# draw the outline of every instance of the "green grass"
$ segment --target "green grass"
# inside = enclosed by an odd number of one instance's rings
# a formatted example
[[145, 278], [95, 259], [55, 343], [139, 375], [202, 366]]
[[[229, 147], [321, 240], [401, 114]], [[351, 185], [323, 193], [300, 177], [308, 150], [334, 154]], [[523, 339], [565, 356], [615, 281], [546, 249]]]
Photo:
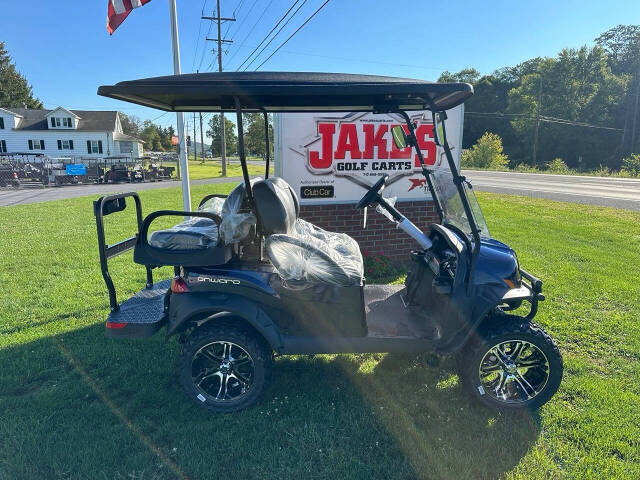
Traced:
[[[546, 297], [537, 320], [556, 338], [565, 357], [565, 378], [557, 395], [536, 414], [502, 415], [471, 402], [459, 387], [453, 361], [425, 355], [359, 355], [279, 357], [276, 362], [273, 382], [258, 405], [231, 415], [209, 414], [187, 400], [176, 381], [174, 370], [179, 347], [175, 338], [166, 342], [162, 333], [147, 341], [106, 340], [103, 323], [108, 311], [107, 295], [99, 271], [91, 197], [0, 209], [1, 292], [0, 297], [0, 479], [318, 478], [337, 479], [419, 478], [474, 479], [565, 479], [640, 478], [640, 328], [639, 323], [640, 217], [637, 213], [518, 197], [480, 194], [493, 235], [517, 249], [522, 265], [544, 279]], [[111, 271], [122, 300], [144, 285], [144, 270], [132, 264], [129, 254], [111, 260]], [[180, 207], [179, 189], [141, 191], [145, 211]], [[124, 236], [133, 225], [133, 210], [108, 217], [109, 242]], [[231, 185], [193, 186], [193, 197], [230, 189]], [[122, 224], [113, 219], [119, 215], [128, 221]], [[156, 276], [172, 274], [167, 268]]]
[[[199, 161], [189, 160], [189, 178], [193, 180], [213, 178], [217, 178], [222, 177], [221, 165], [219, 159], [209, 159], [203, 164]], [[227, 165], [227, 177], [241, 177], [242, 175], [241, 165], [234, 163]], [[264, 176], [266, 166], [262, 165], [248, 164], [248, 171], [251, 176], [257, 175]], [[270, 172], [273, 173], [273, 168], [271, 165]], [[171, 162], [166, 162], [164, 163], [168, 164]]]

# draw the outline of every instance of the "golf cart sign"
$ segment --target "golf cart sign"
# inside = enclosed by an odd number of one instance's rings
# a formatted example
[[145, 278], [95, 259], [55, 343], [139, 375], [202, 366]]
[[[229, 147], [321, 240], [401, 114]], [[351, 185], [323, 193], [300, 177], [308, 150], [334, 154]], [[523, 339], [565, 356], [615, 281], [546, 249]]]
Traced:
[[[303, 203], [349, 203], [360, 199], [363, 191], [373, 185], [381, 175], [389, 175], [385, 196], [395, 196], [402, 200], [423, 199], [427, 189], [426, 180], [422, 174], [419, 160], [415, 150], [410, 147], [399, 149], [394, 144], [391, 131], [394, 126], [402, 126], [408, 134], [408, 128], [399, 114], [377, 114], [359, 112], [347, 114], [342, 113], [316, 114], [297, 113], [293, 114], [277, 114], [275, 119], [277, 171], [294, 189]], [[423, 155], [426, 166], [430, 169], [437, 169], [446, 163], [443, 149], [434, 143], [432, 118], [430, 112], [409, 112], [415, 126], [417, 141]], [[463, 106], [448, 111], [449, 139], [457, 166], [461, 149]]]

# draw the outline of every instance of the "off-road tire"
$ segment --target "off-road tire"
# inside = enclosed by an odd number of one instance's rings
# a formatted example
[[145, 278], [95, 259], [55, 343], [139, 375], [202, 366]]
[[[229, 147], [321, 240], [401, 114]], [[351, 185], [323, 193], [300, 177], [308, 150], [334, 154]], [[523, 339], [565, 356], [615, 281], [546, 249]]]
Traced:
[[[234, 412], [246, 408], [256, 402], [269, 383], [273, 364], [272, 352], [267, 342], [258, 335], [247, 328], [235, 325], [230, 322], [214, 322], [195, 329], [185, 340], [178, 364], [178, 374], [180, 381], [188, 396], [199, 405], [212, 411], [221, 413]], [[204, 346], [210, 343], [221, 341], [231, 342], [241, 347], [251, 356], [254, 366], [253, 382], [246, 393], [235, 399], [222, 401], [204, 397], [194, 384], [191, 375], [191, 368], [193, 356]]]
[[[488, 406], [502, 410], [533, 410], [537, 409], [550, 400], [560, 386], [563, 374], [563, 361], [562, 356], [554, 340], [541, 327], [519, 316], [496, 313], [477, 333], [476, 337], [471, 339], [457, 357], [458, 370], [462, 386], [476, 399]], [[532, 344], [542, 351], [548, 360], [549, 368], [549, 375], [545, 385], [541, 391], [531, 399], [517, 403], [505, 403], [483, 392], [479, 376], [480, 363], [488, 351], [494, 346], [502, 342], [512, 340], [523, 340]]]

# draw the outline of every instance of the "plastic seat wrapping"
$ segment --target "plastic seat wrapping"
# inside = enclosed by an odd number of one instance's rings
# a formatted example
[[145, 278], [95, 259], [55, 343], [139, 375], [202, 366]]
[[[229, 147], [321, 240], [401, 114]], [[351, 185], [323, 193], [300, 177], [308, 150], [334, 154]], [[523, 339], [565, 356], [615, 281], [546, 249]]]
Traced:
[[[245, 193], [244, 182], [233, 188], [227, 198], [212, 197], [199, 207], [198, 211], [210, 212], [222, 218], [220, 227], [209, 218], [196, 217], [179, 223], [169, 229], [155, 231], [150, 235], [149, 244], [154, 247], [169, 250], [191, 251], [216, 247], [220, 238], [226, 246], [240, 241], [247, 237], [256, 223], [256, 216], [251, 213], [239, 213], [246, 198]], [[258, 179], [253, 179], [252, 183]]]
[[320, 283], [341, 286], [361, 285], [363, 277], [363, 259], [357, 242], [346, 234], [329, 232], [301, 219], [297, 219], [293, 230], [288, 234], [273, 234], [268, 237], [266, 243], [266, 251], [281, 278], [291, 286], [302, 286], [306, 284], [316, 284]]

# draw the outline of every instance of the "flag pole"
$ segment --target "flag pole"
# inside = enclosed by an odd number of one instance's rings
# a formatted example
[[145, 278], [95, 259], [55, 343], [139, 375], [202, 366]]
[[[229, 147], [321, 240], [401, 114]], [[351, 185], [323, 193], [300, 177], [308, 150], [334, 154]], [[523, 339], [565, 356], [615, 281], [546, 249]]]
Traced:
[[[191, 211], [191, 201], [187, 155], [186, 143], [185, 139], [184, 116], [183, 112], [177, 112], [177, 125], [179, 141], [179, 159], [182, 183], [183, 207], [183, 211]], [[169, 0], [169, 5], [171, 25], [173, 59], [174, 69], [174, 74], [181, 74], [181, 69], [179, 45], [176, 0]]]

